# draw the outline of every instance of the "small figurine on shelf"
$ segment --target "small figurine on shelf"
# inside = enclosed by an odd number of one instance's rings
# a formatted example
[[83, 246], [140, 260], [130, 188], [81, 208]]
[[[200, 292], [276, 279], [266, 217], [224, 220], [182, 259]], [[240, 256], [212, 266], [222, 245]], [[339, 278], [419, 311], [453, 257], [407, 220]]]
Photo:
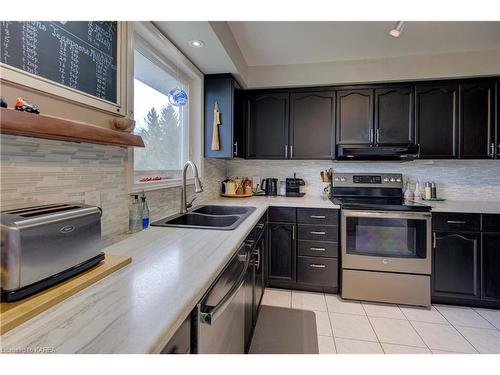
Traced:
[[33, 103], [27, 101], [22, 98], [17, 98], [15, 105], [15, 109], [19, 111], [23, 111], [31, 113], [39, 114], [40, 112], [37, 105]]
[[5, 108], [7, 108], [7, 103], [2, 95], [1, 97], [0, 95], [0, 107]]

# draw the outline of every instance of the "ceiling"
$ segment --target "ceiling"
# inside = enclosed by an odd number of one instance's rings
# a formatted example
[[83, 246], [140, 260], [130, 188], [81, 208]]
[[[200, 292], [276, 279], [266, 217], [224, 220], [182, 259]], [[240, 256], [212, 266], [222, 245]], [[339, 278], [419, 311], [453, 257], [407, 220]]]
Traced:
[[[229, 58], [223, 45], [208, 22], [196, 21], [159, 21], [154, 23], [167, 38], [180, 50], [205, 74], [229, 72], [230, 73], [235, 73], [233, 64]], [[193, 48], [189, 46], [189, 40], [197, 39], [202, 40], [206, 45], [202, 48]]]
[[406, 22], [404, 31], [398, 39], [387, 34], [396, 22], [266, 22], [246, 21], [244, 22], [228, 22], [230, 28], [248, 66], [282, 65], [325, 62], [416, 55], [495, 49], [500, 49], [500, 22]]

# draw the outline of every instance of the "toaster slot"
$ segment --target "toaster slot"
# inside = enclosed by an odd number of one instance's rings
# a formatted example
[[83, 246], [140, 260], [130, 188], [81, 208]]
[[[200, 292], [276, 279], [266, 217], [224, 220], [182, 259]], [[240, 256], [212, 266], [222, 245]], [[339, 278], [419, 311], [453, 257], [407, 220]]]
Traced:
[[71, 205], [67, 204], [59, 205], [50, 205], [31, 207], [29, 208], [12, 210], [3, 212], [9, 214], [15, 214], [23, 218], [27, 218], [41, 216], [43, 215], [57, 213], [80, 208], [79, 206]]

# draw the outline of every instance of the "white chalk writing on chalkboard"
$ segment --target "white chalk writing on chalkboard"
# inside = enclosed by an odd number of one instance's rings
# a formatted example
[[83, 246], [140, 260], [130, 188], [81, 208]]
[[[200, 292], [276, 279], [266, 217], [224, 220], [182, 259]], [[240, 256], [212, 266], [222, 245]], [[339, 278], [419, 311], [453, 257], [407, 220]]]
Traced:
[[109, 21], [58, 21], [54, 22], [30, 21], [17, 22], [9, 21], [0, 21], [0, 62], [86, 93], [116, 103], [117, 99], [117, 57], [118, 35], [117, 22]]

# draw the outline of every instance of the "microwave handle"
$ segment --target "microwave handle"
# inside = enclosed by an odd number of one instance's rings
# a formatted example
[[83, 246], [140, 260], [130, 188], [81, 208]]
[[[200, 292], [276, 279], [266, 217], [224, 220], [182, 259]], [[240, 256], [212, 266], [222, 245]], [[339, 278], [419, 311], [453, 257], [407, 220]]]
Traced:
[[208, 312], [201, 312], [200, 315], [201, 322], [206, 324], [211, 325], [220, 317], [231, 303], [234, 298], [241, 289], [245, 281], [246, 273], [248, 269], [250, 258], [250, 253], [246, 253], [245, 267], [235, 283], [230, 289], [224, 297], [220, 300], [218, 304], [210, 308]]

